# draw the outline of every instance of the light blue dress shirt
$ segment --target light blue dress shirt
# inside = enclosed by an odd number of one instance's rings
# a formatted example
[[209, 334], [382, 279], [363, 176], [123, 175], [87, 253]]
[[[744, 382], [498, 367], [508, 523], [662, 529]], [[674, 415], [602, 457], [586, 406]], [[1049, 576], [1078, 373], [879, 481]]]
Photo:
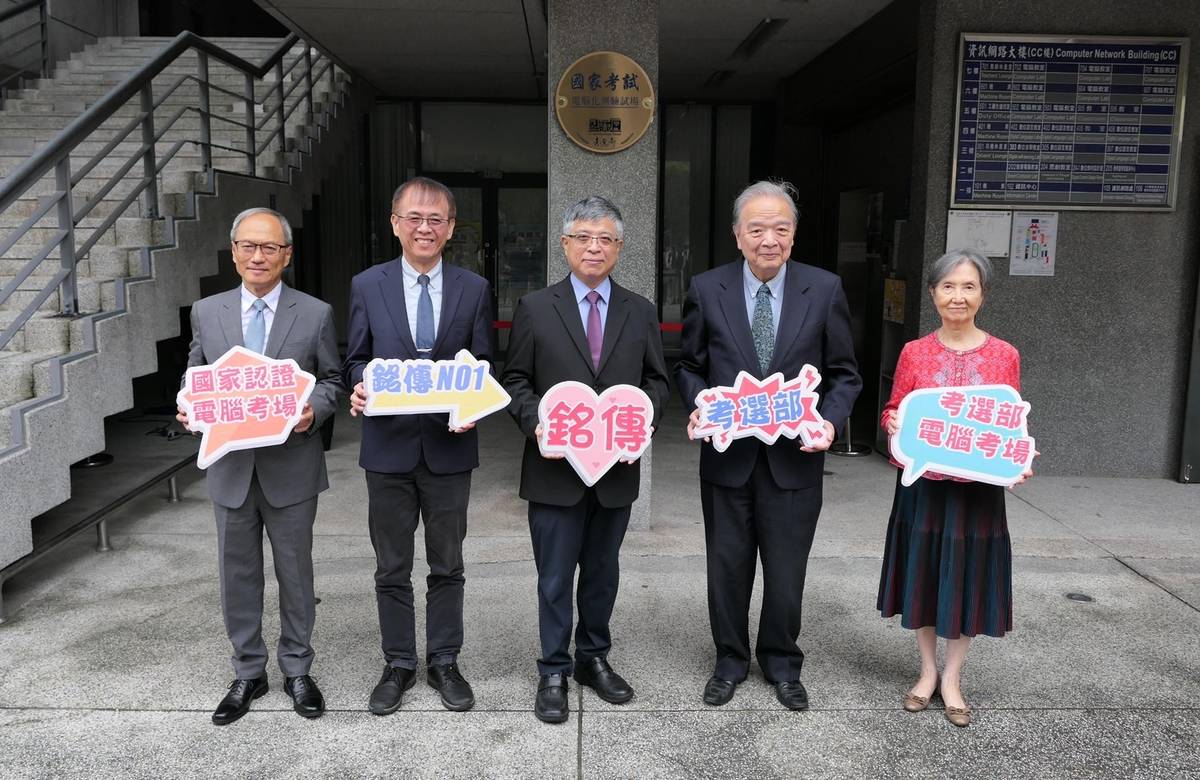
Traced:
[[[786, 261], [781, 267], [775, 277], [766, 283], [770, 294], [774, 331], [777, 336], [779, 326], [787, 265]], [[743, 259], [744, 292], [745, 296], [748, 322], [753, 330], [753, 320], [757, 294], [763, 282], [753, 275], [749, 263]]]
[[[275, 312], [279, 303], [283, 284], [280, 280], [275, 287], [262, 298], [266, 305], [263, 311], [265, 328], [264, 333], [264, 350], [269, 338]], [[241, 287], [241, 324], [244, 344], [246, 332], [254, 313], [253, 304], [258, 298], [243, 285]]]
[[[418, 306], [421, 290], [421, 286], [418, 280], [420, 273], [402, 256], [401, 261], [403, 273], [406, 309], [410, 333], [415, 344], [417, 337], [416, 329], [417, 325]], [[442, 303], [443, 284], [442, 262], [440, 258], [438, 262], [429, 273], [429, 291], [433, 307], [434, 333], [438, 333]]]
[[[570, 273], [570, 279], [577, 302], [585, 337], [587, 333], [587, 322], [591, 304], [586, 298], [591, 289], [574, 275]], [[607, 276], [595, 289], [601, 297], [598, 303], [602, 329], [606, 324], [607, 311], [611, 293], [611, 281]]]

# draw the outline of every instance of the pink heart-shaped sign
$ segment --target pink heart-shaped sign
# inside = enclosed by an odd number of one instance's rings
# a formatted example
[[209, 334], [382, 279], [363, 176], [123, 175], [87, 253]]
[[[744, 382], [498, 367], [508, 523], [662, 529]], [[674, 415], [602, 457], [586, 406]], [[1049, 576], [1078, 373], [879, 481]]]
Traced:
[[651, 400], [639, 387], [625, 384], [609, 387], [598, 396], [590, 386], [579, 382], [567, 381], [555, 385], [542, 396], [539, 406], [541, 433], [538, 442], [542, 454], [563, 453], [585, 485], [591, 487], [621, 459], [632, 461], [640, 457], [649, 445], [654, 410]]

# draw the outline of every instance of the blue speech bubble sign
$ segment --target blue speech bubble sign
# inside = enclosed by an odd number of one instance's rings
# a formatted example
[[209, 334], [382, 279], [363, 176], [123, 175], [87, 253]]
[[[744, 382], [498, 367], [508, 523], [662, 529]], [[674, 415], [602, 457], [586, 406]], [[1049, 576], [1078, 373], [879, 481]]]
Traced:
[[1030, 405], [1009, 385], [982, 385], [978, 386], [917, 389], [906, 395], [897, 410], [899, 430], [890, 437], [889, 445], [893, 458], [905, 467], [900, 481], [908, 487], [927, 471], [1007, 487], [1016, 483], [1030, 467], [1035, 453], [1035, 440], [1028, 436], [1027, 421]]

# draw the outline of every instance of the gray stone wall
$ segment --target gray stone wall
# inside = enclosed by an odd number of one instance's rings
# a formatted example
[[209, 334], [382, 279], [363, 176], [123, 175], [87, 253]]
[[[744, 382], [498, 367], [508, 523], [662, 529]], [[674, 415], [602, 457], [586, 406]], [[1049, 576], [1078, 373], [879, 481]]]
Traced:
[[578, 147], [562, 130], [555, 115], [552, 95], [563, 72], [573, 61], [592, 51], [612, 50], [634, 58], [646, 71], [655, 87], [656, 101], [660, 100], [658, 72], [658, 3], [654, 0], [615, 0], [605, 4], [601, 13], [594, 4], [571, 0], [549, 2], [548, 141], [548, 283], [559, 281], [568, 271], [559, 241], [562, 213], [569, 204], [590, 194], [601, 195], [615, 202], [625, 220], [625, 244], [613, 277], [622, 285], [656, 301], [658, 170], [659, 151], [658, 134], [659, 111], [643, 137], [629, 149], [611, 154], [598, 154]]
[[139, 35], [138, 0], [51, 0], [49, 4], [48, 32], [51, 63], [64, 60], [72, 53], [81, 50], [101, 37], [126, 35], [130, 36]]
[[[1200, 50], [1200, 4], [1192, 0], [1156, 0], [1151, 13], [1120, 0], [923, 0], [916, 106], [911, 231], [906, 251], [914, 269], [928, 266], [944, 249], [951, 171], [958, 41], [962, 32], [1190, 37], [1192, 41], [1176, 209], [1172, 213], [1060, 211], [1055, 277], [1010, 277], [1007, 259], [996, 261], [997, 278], [977, 320], [982, 328], [1014, 344], [1022, 354], [1023, 395], [1033, 406], [1030, 424], [1043, 456], [1037, 462], [1039, 473], [1100, 476], [1174, 477], [1177, 473], [1198, 268], [1197, 134], [1200, 130]], [[914, 288], [910, 297], [920, 299], [920, 334], [936, 328], [941, 322], [923, 290]]]
[[[612, 276], [619, 284], [657, 302], [657, 217], [659, 166], [659, 105], [655, 109], [655, 121], [631, 148], [612, 154], [595, 154], [576, 145], [561, 129], [554, 112], [554, 91], [565, 69], [578, 58], [592, 51], [616, 51], [631, 57], [643, 67], [654, 86], [656, 103], [662, 99], [659, 91], [658, 0], [611, 0], [599, 12], [596, 5], [576, 0], [554, 0], [548, 3], [548, 181], [547, 282], [552, 284], [563, 278], [568, 271], [559, 240], [563, 210], [572, 202], [591, 194], [607, 197], [621, 210], [625, 222], [623, 251]], [[631, 527], [644, 529], [650, 526], [651, 448], [641, 458], [641, 497], [632, 508]]]

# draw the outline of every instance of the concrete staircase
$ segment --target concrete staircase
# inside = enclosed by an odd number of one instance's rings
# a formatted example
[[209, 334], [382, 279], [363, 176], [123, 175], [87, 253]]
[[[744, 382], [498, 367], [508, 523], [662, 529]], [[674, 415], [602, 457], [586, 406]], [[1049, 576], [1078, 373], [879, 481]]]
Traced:
[[[311, 119], [303, 102], [287, 120], [285, 138], [275, 137], [255, 158], [256, 177], [247, 176], [246, 130], [219, 118], [247, 121], [244, 74], [209, 57], [212, 160], [214, 171], [202, 166], [199, 114], [186, 108], [200, 102], [195, 53], [188, 51], [153, 80], [154, 100], [176, 87], [154, 111], [158, 161], [182, 142], [174, 156], [159, 169], [157, 205], [153, 210], [139, 197], [123, 205], [143, 175], [140, 157], [115, 183], [111, 182], [143, 144], [138, 129], [114, 147], [77, 182], [71, 192], [73, 214], [94, 201], [94, 207], [76, 226], [76, 248], [95, 237], [95, 243], [78, 265], [78, 316], [60, 316], [60, 295], [56, 288], [0, 353], [0, 568], [32, 551], [30, 519], [70, 497], [69, 464], [104, 449], [103, 417], [132, 406], [131, 378], [156, 371], [156, 341], [179, 335], [179, 309], [199, 297], [199, 278], [217, 271], [217, 251], [227, 248], [231, 217], [246, 207], [272, 203], [296, 223], [320, 183], [320, 163], [350, 139], [353, 123], [335, 120], [353, 94], [348, 74], [331, 67], [314, 85]], [[170, 42], [165, 38], [110, 38], [99, 40], [8, 101], [0, 115], [0, 182], [129, 74]], [[5, 287], [57, 232], [56, 210], [52, 209], [0, 257], [0, 290]], [[136, 96], [71, 152], [71, 168], [76, 175], [140, 113]], [[0, 332], [40, 293], [61, 265], [56, 247], [0, 308]], [[0, 246], [57, 191], [53, 170], [0, 215]], [[277, 79], [272, 71], [254, 85], [253, 121], [267, 120], [259, 144], [277, 127]], [[263, 62], [282, 41], [267, 39], [212, 39], [214, 43], [252, 64]], [[305, 91], [303, 64], [283, 77], [288, 109]], [[285, 68], [305, 51], [300, 42], [284, 58]], [[124, 206], [114, 223], [103, 224]], [[182, 110], [168, 130], [161, 130]]]

